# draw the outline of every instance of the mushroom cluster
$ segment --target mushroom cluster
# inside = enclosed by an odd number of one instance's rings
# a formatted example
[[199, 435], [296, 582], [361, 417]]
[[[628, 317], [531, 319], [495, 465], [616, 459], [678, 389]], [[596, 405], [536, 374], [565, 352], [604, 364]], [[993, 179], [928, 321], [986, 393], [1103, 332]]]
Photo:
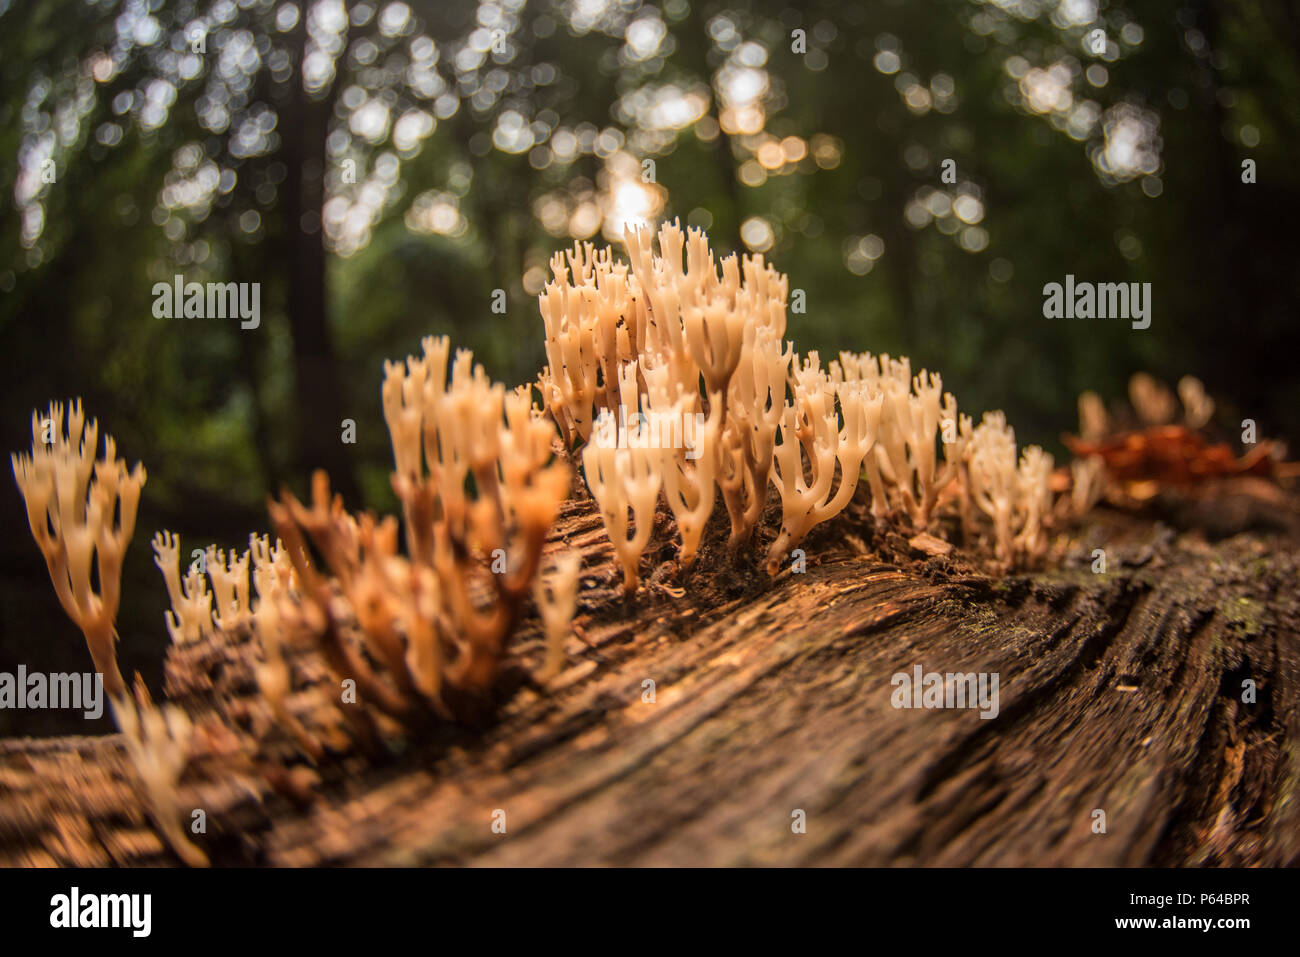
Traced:
[[1013, 434], [998, 413], [974, 429], [937, 373], [913, 372], [908, 358], [845, 352], [824, 367], [816, 351], [800, 357], [785, 337], [788, 279], [758, 256], [716, 258], [703, 231], [663, 223], [656, 237], [646, 228], [628, 229], [625, 239], [630, 265], [617, 261], [611, 251], [580, 243], [551, 259], [553, 277], [539, 296], [549, 364], [538, 377], [544, 405], [570, 444], [584, 443], [580, 461], [624, 571], [624, 591], [633, 592], [640, 582], [639, 559], [650, 541], [656, 504], [663, 499], [676, 522], [679, 564], [689, 569], [720, 494], [730, 521], [729, 548], [734, 551], [752, 540], [774, 486], [781, 500], [781, 526], [767, 549], [766, 568], [774, 575], [811, 529], [844, 511], [865, 476], [874, 516], [901, 511], [916, 529], [926, 529], [944, 497], [955, 503], [967, 535], [977, 534], [976, 506], [989, 520], [1001, 562], [1031, 562], [1043, 554], [1052, 513], [1051, 456], [1031, 446], [1018, 461]]
[[[358, 693], [386, 715], [403, 723], [429, 710], [448, 717], [447, 692], [483, 691], [491, 684], [538, 574], [543, 545], [572, 479], [568, 465], [553, 456], [554, 428], [533, 405], [528, 387], [510, 391], [491, 381], [467, 350], [456, 354], [448, 376], [449, 340], [427, 337], [420, 357], [386, 364], [382, 395], [394, 453], [392, 484], [402, 504], [407, 554], [400, 554], [398, 519], [348, 514], [321, 471], [315, 475], [310, 506], [286, 492], [269, 504], [271, 520], [293, 570], [292, 583], [270, 599], [278, 604], [277, 631], [315, 640], [335, 677], [355, 680]], [[361, 647], [346, 638], [358, 634]]]

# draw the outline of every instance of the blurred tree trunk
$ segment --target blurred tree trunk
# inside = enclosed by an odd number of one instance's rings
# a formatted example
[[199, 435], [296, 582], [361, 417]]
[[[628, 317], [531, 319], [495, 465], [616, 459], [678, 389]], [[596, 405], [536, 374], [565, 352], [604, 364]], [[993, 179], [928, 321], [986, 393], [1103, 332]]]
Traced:
[[[719, 192], [711, 212], [712, 223], [708, 230], [713, 247], [723, 254], [729, 249], [743, 255], [747, 250], [741, 239], [740, 228], [743, 216], [744, 202], [737, 176], [736, 160], [731, 137], [719, 124], [716, 141], [707, 147], [713, 165]], [[696, 75], [706, 82], [716, 97], [713, 80], [714, 69], [709, 62], [711, 43], [705, 12], [701, 3], [690, 3], [686, 28], [679, 37], [682, 58]], [[716, 102], [714, 111], [720, 121], [721, 104]]]
[[304, 87], [301, 65], [306, 53], [306, 8], [295, 26], [294, 46], [299, 52], [298, 68], [281, 88], [287, 95], [279, 110], [283, 143], [281, 154], [288, 171], [281, 192], [284, 224], [291, 241], [281, 253], [288, 279], [286, 310], [292, 341], [295, 423], [293, 455], [294, 482], [300, 483], [317, 467], [329, 471], [333, 487], [350, 503], [361, 504], [353, 458], [341, 440], [342, 420], [347, 417], [349, 390], [341, 372], [333, 344], [328, 315], [327, 264], [322, 215], [325, 196], [326, 138], [335, 100], [334, 84], [320, 97], [312, 97]]

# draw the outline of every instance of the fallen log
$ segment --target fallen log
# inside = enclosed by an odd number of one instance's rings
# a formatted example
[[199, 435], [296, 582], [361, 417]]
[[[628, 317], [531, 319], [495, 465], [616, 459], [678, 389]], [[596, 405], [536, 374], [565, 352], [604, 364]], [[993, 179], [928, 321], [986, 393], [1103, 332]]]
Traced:
[[[215, 864], [307, 865], [1292, 865], [1300, 863], [1300, 646], [1296, 584], [1300, 563], [1291, 533], [1252, 531], [1215, 542], [1108, 510], [1060, 548], [1059, 563], [1031, 575], [991, 577], [961, 553], [931, 554], [907, 532], [873, 522], [862, 512], [821, 529], [806, 543], [808, 570], [768, 579], [757, 567], [733, 564], [707, 542], [697, 569], [685, 576], [665, 563], [632, 600], [618, 597], [619, 572], [588, 501], [567, 504], [555, 540], [584, 552], [583, 586], [567, 670], [544, 689], [527, 677], [545, 654], [537, 622], [530, 619], [517, 639], [521, 663], [502, 674], [493, 707], [477, 725], [441, 727], [386, 763], [346, 754], [302, 802], [267, 775], [194, 767], [181, 784], [180, 806], [204, 810], [208, 832], [195, 838]], [[149, 824], [118, 736], [0, 741], [0, 865], [158, 865], [178, 862]], [[171, 649], [167, 696], [197, 715], [249, 685], [247, 655], [235, 637], [219, 635], [205, 647]], [[893, 675], [927, 672], [998, 675], [997, 716], [983, 718], [977, 708], [895, 708]], [[1093, 573], [1097, 547], [1105, 549], [1106, 572]]]

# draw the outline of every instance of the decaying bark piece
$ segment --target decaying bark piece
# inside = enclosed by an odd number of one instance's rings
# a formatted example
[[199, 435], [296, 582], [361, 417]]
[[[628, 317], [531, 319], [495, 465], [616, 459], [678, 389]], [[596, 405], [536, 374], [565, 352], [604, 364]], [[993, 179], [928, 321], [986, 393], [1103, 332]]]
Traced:
[[[210, 766], [192, 768], [180, 785], [179, 806], [205, 808], [210, 833], [197, 839], [214, 864], [742, 865], [747, 864], [906, 865], [1283, 865], [1300, 863], [1300, 561], [1291, 534], [1241, 534], [1213, 544], [1109, 512], [1101, 513], [1054, 570], [1027, 577], [989, 578], [956, 553], [919, 559], [908, 532], [876, 525], [863, 513], [815, 531], [806, 543], [808, 571], [768, 580], [759, 568], [727, 565], [724, 529], [706, 537], [693, 577], [669, 585], [656, 575], [634, 600], [620, 598], [618, 566], [589, 500], [566, 503], [556, 534], [585, 557], [569, 667], [542, 691], [519, 669], [505, 671], [495, 690], [497, 708], [474, 727], [440, 727], [385, 768], [352, 754], [337, 758], [313, 795], [292, 786], [283, 770], [225, 778]], [[136, 803], [119, 737], [0, 742], [0, 864], [176, 864]], [[247, 695], [255, 685], [240, 636], [218, 634], [211, 641], [170, 649], [167, 694], [202, 722], [217, 689]], [[998, 718], [983, 721], [975, 710], [895, 710], [890, 677], [920, 664], [926, 671], [999, 673]], [[544, 641], [534, 615], [519, 637], [529, 667], [543, 660]], [[1093, 575], [1093, 547], [1105, 547], [1108, 571]], [[794, 811], [806, 812], [806, 834], [791, 832]], [[1096, 809], [1106, 812], [1106, 834], [1093, 833]], [[1257, 685], [1255, 704], [1242, 702], [1247, 679]], [[506, 834], [491, 826], [503, 810]]]

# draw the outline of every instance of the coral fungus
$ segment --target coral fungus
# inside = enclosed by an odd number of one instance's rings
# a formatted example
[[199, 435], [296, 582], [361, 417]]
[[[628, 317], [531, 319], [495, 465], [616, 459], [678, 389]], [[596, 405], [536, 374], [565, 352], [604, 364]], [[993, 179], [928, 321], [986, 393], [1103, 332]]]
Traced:
[[[1130, 501], [1146, 501], [1163, 487], [1186, 486], [1237, 476], [1272, 477], [1295, 470], [1293, 465], [1281, 462], [1283, 449], [1271, 440], [1251, 440], [1240, 457], [1226, 442], [1211, 442], [1206, 435], [1216, 408], [1199, 379], [1184, 375], [1177, 384], [1178, 401], [1171, 390], [1147, 373], [1136, 373], [1129, 382], [1130, 409], [1119, 408], [1113, 418], [1099, 396], [1089, 391], [1079, 397], [1080, 423], [1079, 436], [1064, 435], [1065, 445], [1081, 459], [1097, 461], [1097, 467], [1112, 479]], [[1182, 402], [1182, 422], [1177, 421], [1177, 403]]]
[[[314, 474], [307, 502], [286, 491], [267, 502], [274, 538], [254, 534], [243, 552], [207, 547], [182, 575], [180, 537], [164, 530], [152, 542], [171, 605], [164, 618], [179, 657], [198, 658], [227, 636], [249, 646], [251, 660], [239, 679], [261, 692], [255, 704], [237, 710], [219, 701], [200, 730], [243, 770], [258, 768], [274, 787], [298, 801], [315, 764], [352, 743], [373, 754], [384, 749], [390, 733], [412, 733], [431, 720], [463, 718], [469, 702], [491, 690], [530, 596], [542, 622], [547, 654], [537, 677], [545, 681], [560, 672], [577, 602], [581, 556], [554, 548], [542, 573], [544, 548], [579, 461], [631, 595], [642, 581], [640, 564], [660, 521], [671, 515], [678, 539], [676, 569], [691, 569], [721, 498], [733, 553], [759, 545], [772, 575], [817, 526], [844, 512], [860, 491], [875, 520], [908, 523], [931, 555], [952, 549], [935, 535], [959, 530], [966, 545], [991, 541], [999, 566], [1034, 563], [1046, 553], [1053, 518], [1079, 514], [1101, 494], [1103, 458], [1075, 463], [1071, 492], [1054, 503], [1052, 458], [1033, 445], [1020, 452], [1002, 412], [987, 413], [976, 427], [932, 371], [913, 372], [908, 358], [844, 352], [824, 366], [815, 350], [800, 356], [785, 337], [788, 280], [759, 256], [715, 258], [703, 233], [671, 224], [626, 233], [629, 266], [588, 244], [557, 255], [539, 303], [549, 364], [537, 378], [543, 405], [533, 406], [531, 386], [508, 390], [444, 338], [424, 338], [421, 355], [385, 365], [381, 396], [393, 450], [392, 486], [401, 504], [401, 519], [347, 511], [323, 471]], [[174, 789], [186, 765], [194, 725], [175, 707], [155, 708], [141, 689], [132, 703], [115, 662], [114, 629], [122, 556], [132, 533], [145, 470], [127, 470], [106, 437], [104, 459], [94, 462], [97, 432], [77, 403], [65, 419], [62, 405], [33, 417], [33, 452], [12, 459], [32, 529], [63, 607], [84, 632], [158, 827], [185, 862], [202, 865], [207, 857], [179, 830]], [[1213, 405], [1193, 384], [1180, 387], [1191, 421], [1207, 418]], [[1103, 432], [1104, 408], [1082, 401], [1089, 436]], [[1152, 415], [1168, 403], [1148, 383], [1138, 388]], [[283, 732], [269, 752], [263, 747], [276, 726]], [[92, 590], [91, 558], [97, 559], [97, 593]]]
[[[306, 613], [275, 598], [290, 618], [317, 643], [337, 680], [354, 680], [362, 698], [389, 716], [404, 722], [425, 709], [448, 714], [447, 691], [481, 691], [490, 686], [537, 573], [545, 538], [571, 482], [568, 465], [552, 458], [553, 429], [530, 404], [527, 390], [511, 391], [490, 382], [468, 352], [458, 352], [447, 378], [448, 341], [431, 337], [424, 340], [422, 357], [386, 365], [383, 398], [394, 449], [393, 486], [403, 505], [408, 555], [399, 554], [397, 520], [347, 514], [324, 473], [316, 473], [310, 506], [286, 492], [268, 504], [273, 525], [286, 550]], [[354, 619], [362, 646], [356, 647], [344, 637]], [[271, 667], [266, 677], [276, 688], [284, 682]], [[313, 560], [309, 541], [324, 562]]]
[[[44, 557], [56, 593], [66, 613], [82, 631], [95, 664], [111, 697], [120, 699], [127, 691], [116, 662], [116, 634], [114, 623], [120, 600], [120, 583], [123, 555], [133, 533], [140, 493], [147, 476], [139, 462], [129, 473], [123, 460], [117, 459], [115, 442], [109, 435], [104, 437], [104, 458], [95, 461], [98, 432], [96, 421], [86, 422], [79, 399], [68, 408], [66, 433], [63, 404], [52, 403], [45, 418], [33, 411], [31, 454], [10, 456], [15, 478], [25, 500], [31, 532]], [[92, 559], [99, 591], [92, 588]]]
[[1014, 435], [999, 417], [974, 430], [937, 373], [912, 374], [910, 359], [844, 352], [824, 370], [816, 351], [799, 358], [792, 343], [783, 344], [788, 280], [759, 256], [715, 258], [702, 231], [667, 223], [659, 229], [657, 253], [649, 229], [629, 229], [625, 239], [631, 267], [616, 261], [611, 251], [580, 244], [551, 260], [554, 277], [539, 296], [549, 364], [539, 377], [544, 404], [571, 443], [587, 443], [581, 454], [588, 486], [596, 499], [624, 571], [624, 589], [634, 591], [640, 578], [638, 562], [650, 539], [654, 501], [660, 494], [677, 522], [679, 566], [691, 566], [720, 492], [732, 526], [728, 544], [733, 552], [752, 539], [773, 486], [781, 497], [781, 524], [766, 552], [770, 574], [813, 528], [844, 511], [865, 475], [875, 517], [902, 509], [917, 530], [928, 528], [944, 494], [953, 488], [964, 530], [973, 531], [972, 500], [990, 519], [1000, 561], [1035, 561], [1046, 549], [1045, 529], [1052, 522], [1051, 458], [1035, 446], [1017, 463]]

